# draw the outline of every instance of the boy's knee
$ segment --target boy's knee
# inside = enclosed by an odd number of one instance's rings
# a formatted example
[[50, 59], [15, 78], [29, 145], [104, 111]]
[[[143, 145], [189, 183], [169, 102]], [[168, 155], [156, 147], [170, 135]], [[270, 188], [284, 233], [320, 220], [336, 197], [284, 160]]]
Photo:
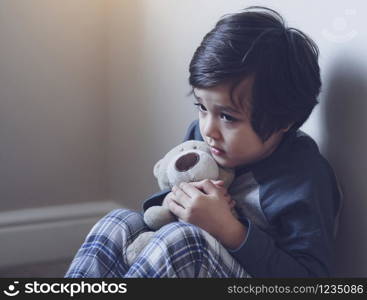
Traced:
[[178, 234], [189, 235], [200, 235], [201, 233], [201, 229], [195, 225], [188, 223], [180, 221], [176, 221], [178, 222], [172, 222], [162, 227], [159, 231], [162, 232], [169, 232], [167, 233], [173, 232]]
[[110, 218], [112, 217], [118, 219], [124, 219], [130, 217], [142, 218], [142, 214], [136, 211], [135, 211], [128, 209], [119, 208], [111, 211], [104, 217], [106, 218]]
[[183, 241], [187, 243], [198, 243], [205, 244], [205, 239], [202, 230], [198, 227], [192, 224], [183, 222], [173, 222], [164, 226], [157, 231], [155, 236], [161, 240], [163, 240], [168, 243], [174, 243]]
[[104, 222], [119, 224], [129, 223], [130, 224], [143, 224], [144, 222], [142, 213], [135, 211], [127, 209], [115, 209], [111, 211], [101, 219], [101, 222], [106, 223]]

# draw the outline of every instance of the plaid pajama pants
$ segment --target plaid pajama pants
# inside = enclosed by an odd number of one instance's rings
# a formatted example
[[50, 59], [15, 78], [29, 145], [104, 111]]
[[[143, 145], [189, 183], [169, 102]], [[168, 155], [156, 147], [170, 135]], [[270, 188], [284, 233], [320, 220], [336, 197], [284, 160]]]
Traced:
[[125, 255], [127, 246], [141, 233], [150, 229], [144, 224], [142, 214], [137, 212], [123, 209], [116, 209], [109, 213], [95, 224], [74, 258], [65, 276], [71, 278], [78, 278], [137, 277], [151, 278], [156, 277], [187, 278], [200, 277], [228, 277], [237, 278], [250, 277], [240, 265], [218, 241], [207, 232], [194, 225], [183, 222], [176, 222], [165, 225], [155, 233], [152, 239], [132, 265], [128, 266]]

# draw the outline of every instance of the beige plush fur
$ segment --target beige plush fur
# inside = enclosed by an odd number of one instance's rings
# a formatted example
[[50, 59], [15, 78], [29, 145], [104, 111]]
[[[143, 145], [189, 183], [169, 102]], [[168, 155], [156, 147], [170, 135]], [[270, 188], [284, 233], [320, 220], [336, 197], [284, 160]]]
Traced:
[[[189, 182], [200, 181], [205, 179], [224, 180], [224, 187], [229, 187], [234, 178], [234, 171], [230, 169], [224, 169], [217, 164], [211, 155], [209, 147], [205, 142], [190, 140], [178, 145], [171, 150], [161, 159], [155, 164], [153, 172], [158, 182], [159, 188], [164, 189], [171, 188], [175, 185], [179, 185], [182, 181]], [[152, 206], [144, 212], [144, 220], [150, 229], [156, 230], [169, 223], [177, 220], [175, 216], [166, 208], [162, 206]], [[154, 235], [154, 231], [149, 231], [143, 233], [130, 244], [127, 248], [127, 261], [130, 266], [132, 264]]]

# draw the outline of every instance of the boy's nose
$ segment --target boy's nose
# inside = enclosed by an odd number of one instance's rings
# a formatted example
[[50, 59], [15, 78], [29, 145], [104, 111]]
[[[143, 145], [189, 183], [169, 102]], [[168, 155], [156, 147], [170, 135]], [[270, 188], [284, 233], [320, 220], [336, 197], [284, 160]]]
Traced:
[[209, 122], [205, 124], [205, 126], [204, 133], [206, 138], [207, 136], [207, 141], [210, 140], [216, 140], [220, 139], [220, 133], [218, 129], [213, 122]]

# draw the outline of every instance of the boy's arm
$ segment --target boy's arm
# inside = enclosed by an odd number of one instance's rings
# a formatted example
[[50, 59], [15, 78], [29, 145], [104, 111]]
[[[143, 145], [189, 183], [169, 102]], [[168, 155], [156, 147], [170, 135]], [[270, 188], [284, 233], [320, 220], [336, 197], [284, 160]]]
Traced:
[[309, 198], [298, 198], [300, 187], [296, 188], [285, 195], [274, 193], [263, 204], [263, 210], [266, 217], [275, 228], [276, 233], [271, 235], [262, 230], [254, 223], [246, 219], [242, 219], [247, 228], [247, 233], [244, 241], [238, 248], [229, 251], [241, 264], [249, 274], [255, 277], [326, 277], [331, 275], [330, 271], [332, 259], [332, 245], [335, 214], [334, 199], [338, 197], [331, 189], [320, 189], [320, 185], [326, 182], [317, 182], [316, 178], [308, 187], [312, 192]]
[[[165, 189], [153, 195], [147, 199], [143, 202], [143, 209], [144, 211], [150, 207], [152, 206], [161, 205], [165, 196], [172, 190], [168, 189]], [[194, 120], [189, 126], [186, 132], [183, 142], [187, 141], [188, 140], [203, 140], [200, 133], [199, 126], [199, 122], [198, 120]]]

